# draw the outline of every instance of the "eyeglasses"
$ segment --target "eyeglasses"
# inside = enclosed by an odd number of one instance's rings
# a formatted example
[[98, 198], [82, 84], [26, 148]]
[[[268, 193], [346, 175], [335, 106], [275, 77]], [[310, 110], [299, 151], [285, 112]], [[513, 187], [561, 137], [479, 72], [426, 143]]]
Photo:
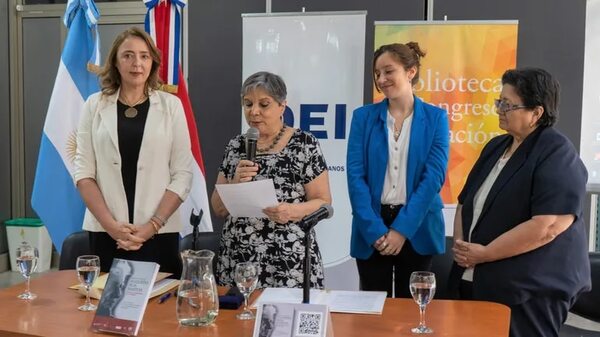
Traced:
[[530, 106], [522, 105], [514, 105], [509, 103], [509, 102], [499, 99], [494, 99], [494, 104], [499, 114], [505, 114], [511, 111], [524, 108], [531, 108]]

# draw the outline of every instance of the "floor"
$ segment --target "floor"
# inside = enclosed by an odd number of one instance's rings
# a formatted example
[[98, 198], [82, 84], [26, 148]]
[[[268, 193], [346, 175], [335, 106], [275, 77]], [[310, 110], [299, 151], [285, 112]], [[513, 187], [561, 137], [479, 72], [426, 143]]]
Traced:
[[566, 324], [576, 327], [588, 330], [596, 331], [600, 332], [600, 323], [592, 321], [571, 313], [570, 312], [567, 318]]

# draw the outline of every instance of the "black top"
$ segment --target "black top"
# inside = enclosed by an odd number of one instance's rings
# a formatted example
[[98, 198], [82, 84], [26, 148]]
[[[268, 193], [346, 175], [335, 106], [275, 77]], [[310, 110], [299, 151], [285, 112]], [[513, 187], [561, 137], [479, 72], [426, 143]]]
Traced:
[[[565, 214], [575, 214], [575, 222], [551, 242], [527, 253], [492, 262], [479, 264], [475, 267], [473, 281], [473, 299], [498, 302], [510, 305], [520, 304], [533, 297], [548, 296], [569, 300], [582, 291], [590, 288], [590, 273], [582, 205], [586, 191], [587, 172], [574, 147], [567, 138], [552, 127], [544, 128], [540, 127], [527, 137], [507, 162], [494, 183], [485, 201], [481, 214], [471, 235], [471, 242], [486, 245], [501, 235], [536, 215]], [[462, 207], [463, 236], [468, 237], [473, 215], [474, 196], [495, 164], [512, 142], [512, 135], [503, 135], [492, 139], [485, 147], [474, 166], [458, 199]], [[450, 288], [456, 291], [464, 269], [454, 263], [451, 275]]]
[[137, 164], [150, 103], [148, 99], [134, 107], [138, 112], [135, 117], [131, 118], [125, 117], [125, 110], [130, 107], [118, 101], [117, 106], [117, 112], [118, 116], [117, 123], [119, 150], [121, 158], [121, 173], [128, 205], [129, 222], [133, 224], [134, 215], [135, 195], [137, 171]]

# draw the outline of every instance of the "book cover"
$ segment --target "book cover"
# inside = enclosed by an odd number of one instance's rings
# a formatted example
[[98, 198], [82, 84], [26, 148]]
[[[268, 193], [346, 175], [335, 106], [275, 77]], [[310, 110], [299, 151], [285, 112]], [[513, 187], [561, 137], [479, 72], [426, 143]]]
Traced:
[[159, 269], [159, 265], [152, 262], [133, 261], [121, 259], [114, 259], [94, 318], [92, 324], [92, 330], [97, 331], [101, 331], [136, 336], [138, 332], [149, 297]]

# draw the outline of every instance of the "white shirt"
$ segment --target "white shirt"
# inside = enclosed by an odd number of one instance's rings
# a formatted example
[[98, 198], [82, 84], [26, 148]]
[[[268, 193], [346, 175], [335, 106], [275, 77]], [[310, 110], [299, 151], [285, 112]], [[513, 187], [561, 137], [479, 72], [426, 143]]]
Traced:
[[409, 148], [411, 126], [413, 114], [407, 117], [403, 122], [398, 139], [394, 139], [395, 121], [388, 109], [387, 116], [388, 144], [388, 161], [381, 199], [381, 204], [388, 204], [397, 205], [406, 203], [406, 190], [407, 160]]
[[[470, 229], [468, 238], [465, 238], [465, 240], [470, 242], [470, 238], [477, 222], [481, 214], [484, 205], [488, 195], [495, 181], [509, 159], [510, 158], [503, 158], [501, 157], [490, 172], [481, 186], [477, 192], [474, 198], [473, 213], [473, 217]], [[463, 274], [462, 279], [468, 281], [473, 281], [474, 266], [470, 268], [467, 268]]]

